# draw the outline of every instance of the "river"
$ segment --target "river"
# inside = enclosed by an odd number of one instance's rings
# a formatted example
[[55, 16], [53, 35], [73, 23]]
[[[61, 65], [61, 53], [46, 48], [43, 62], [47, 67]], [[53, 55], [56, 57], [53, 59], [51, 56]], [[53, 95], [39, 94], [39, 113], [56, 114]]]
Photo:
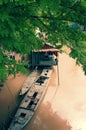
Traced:
[[[83, 72], [80, 66], [78, 66], [75, 64], [75, 60], [69, 57], [68, 55], [64, 54], [60, 54], [59, 57], [59, 77], [60, 83], [58, 86], [58, 72], [57, 67], [54, 66], [53, 69], [53, 73], [49, 84], [48, 89], [43, 100], [39, 106], [31, 121], [30, 122], [23, 130], [86, 130], [86, 77]], [[8, 122], [5, 120], [7, 120], [11, 112], [15, 110], [15, 107], [17, 103], [17, 94], [22, 84], [26, 78], [27, 77], [20, 74], [14, 80], [12, 77], [6, 82], [8, 85], [8, 89], [5, 83], [5, 87], [0, 92], [0, 124], [2, 127], [3, 122]], [[12, 90], [10, 91], [9, 92], [9, 87]]]

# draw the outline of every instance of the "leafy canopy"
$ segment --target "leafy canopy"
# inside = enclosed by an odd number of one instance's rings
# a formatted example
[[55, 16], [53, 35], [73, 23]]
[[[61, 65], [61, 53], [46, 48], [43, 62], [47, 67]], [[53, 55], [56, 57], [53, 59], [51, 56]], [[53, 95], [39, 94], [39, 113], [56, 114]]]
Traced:
[[[24, 53], [28, 54], [30, 53], [32, 49], [41, 48], [44, 42], [50, 42], [50, 43], [55, 45], [57, 47], [56, 48], [60, 49], [65, 45], [71, 49], [70, 56], [71, 56], [76, 59], [77, 63], [82, 65], [84, 71], [86, 74], [86, 57], [85, 59], [86, 53], [86, 32], [81, 29], [82, 28], [86, 29], [86, 1], [84, 0], [33, 0], [0, 0], [0, 80], [2, 80], [6, 79], [7, 75], [12, 73], [13, 74], [20, 71], [21, 70], [23, 70], [21, 61], [16, 63], [16, 61], [15, 60], [11, 60], [7, 57], [3, 56], [5, 51], [17, 52], [18, 53], [24, 54]], [[40, 31], [41, 32], [45, 32], [46, 36], [41, 38], [36, 36], [36, 31], [38, 27]], [[77, 26], [76, 27], [72, 27], [71, 24], [76, 24]]]

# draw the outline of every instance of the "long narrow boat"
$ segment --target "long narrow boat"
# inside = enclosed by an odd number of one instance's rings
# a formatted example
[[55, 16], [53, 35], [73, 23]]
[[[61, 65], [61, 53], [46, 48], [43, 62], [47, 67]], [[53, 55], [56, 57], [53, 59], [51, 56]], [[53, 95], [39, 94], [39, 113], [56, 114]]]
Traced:
[[43, 70], [40, 76], [32, 86], [28, 92], [26, 94], [19, 107], [8, 129], [9, 130], [19, 130], [23, 129], [24, 126], [30, 121], [34, 114], [36, 110], [44, 95], [48, 86], [49, 81], [52, 73], [52, 69], [50, 68], [46, 68], [48, 69], [43, 69]]

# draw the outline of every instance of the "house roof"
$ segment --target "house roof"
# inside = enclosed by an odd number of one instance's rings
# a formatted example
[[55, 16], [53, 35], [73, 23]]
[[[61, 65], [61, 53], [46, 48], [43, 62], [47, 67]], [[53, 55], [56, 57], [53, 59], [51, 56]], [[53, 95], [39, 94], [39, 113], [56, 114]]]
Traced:
[[58, 49], [50, 48], [52, 49], [45, 49], [37, 50], [33, 50], [33, 52], [58, 52]]

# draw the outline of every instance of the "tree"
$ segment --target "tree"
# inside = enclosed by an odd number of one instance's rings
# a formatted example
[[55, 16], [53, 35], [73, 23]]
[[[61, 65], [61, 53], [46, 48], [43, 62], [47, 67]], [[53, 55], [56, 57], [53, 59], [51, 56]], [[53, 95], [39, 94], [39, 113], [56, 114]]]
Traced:
[[[0, 79], [2, 80], [6, 79], [7, 75], [12, 73], [14, 74], [22, 70], [23, 70], [21, 61], [17, 63], [14, 59], [8, 59], [10, 58], [4, 56], [5, 52], [8, 51], [15, 52], [23, 54], [25, 53], [30, 54], [31, 50], [41, 48], [44, 42], [44, 41], [49, 42], [55, 45], [57, 49], [58, 48], [61, 49], [64, 45], [68, 46], [71, 50], [70, 56], [71, 56], [76, 59], [77, 63], [82, 65], [84, 71], [86, 74], [86, 57], [85, 59], [86, 53], [86, 41], [85, 43], [86, 37], [86, 33], [80, 29], [82, 25], [83, 26], [85, 27], [86, 19], [85, 15], [86, 13], [86, 1], [84, 0], [34, 0], [0, 0], [0, 67]], [[43, 39], [42, 39], [36, 36], [36, 31], [38, 27], [40, 31], [41, 32], [45, 32], [47, 38]], [[70, 24], [75, 23], [80, 26], [77, 28], [71, 28]], [[60, 42], [60, 45], [57, 43]]]

